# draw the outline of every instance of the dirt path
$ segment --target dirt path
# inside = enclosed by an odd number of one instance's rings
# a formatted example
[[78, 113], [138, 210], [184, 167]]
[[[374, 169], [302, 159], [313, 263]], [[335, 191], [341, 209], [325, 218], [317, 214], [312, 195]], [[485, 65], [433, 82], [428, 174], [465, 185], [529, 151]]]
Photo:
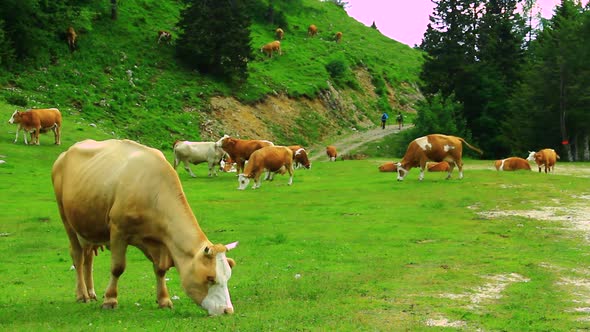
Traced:
[[[321, 158], [325, 157], [325, 161], [327, 161], [327, 157], [325, 151], [325, 147], [328, 145], [332, 145], [336, 147], [339, 155], [340, 156], [347, 154], [363, 145], [373, 141], [381, 139], [387, 136], [399, 133], [400, 131], [397, 124], [392, 124], [383, 129], [379, 126], [363, 132], [356, 131], [347, 135], [339, 136], [335, 136], [332, 140], [328, 140], [327, 144], [320, 144], [310, 147], [310, 161], [322, 160]], [[405, 124], [401, 130], [406, 130], [414, 126], [410, 124]]]

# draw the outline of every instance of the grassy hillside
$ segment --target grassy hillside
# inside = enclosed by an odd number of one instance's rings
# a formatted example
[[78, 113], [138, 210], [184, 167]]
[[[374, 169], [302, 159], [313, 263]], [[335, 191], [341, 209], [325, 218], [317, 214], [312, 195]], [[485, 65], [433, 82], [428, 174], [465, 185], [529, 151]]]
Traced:
[[[243, 86], [236, 88], [184, 68], [176, 62], [173, 45], [157, 45], [156, 32], [161, 29], [168, 30], [177, 36], [175, 27], [183, 1], [135, 1], [119, 2], [119, 19], [112, 22], [106, 1], [103, 7], [90, 7], [73, 22], [79, 33], [79, 49], [70, 55], [65, 42], [56, 37], [49, 64], [26, 69], [17, 73], [1, 73], [0, 78], [0, 97], [8, 103], [21, 108], [58, 107], [65, 116], [97, 124], [99, 128], [117, 137], [131, 138], [159, 148], [169, 148], [172, 138], [200, 139], [199, 126], [204, 114], [210, 115], [211, 110], [209, 99], [213, 96], [234, 96], [243, 103], [256, 104], [270, 94], [284, 94], [294, 98], [316, 98], [320, 92], [327, 89], [329, 81], [342, 92], [361, 89], [352, 71], [362, 67], [371, 73], [373, 83], [383, 98], [368, 97], [357, 105], [363, 108], [380, 108], [384, 104], [406, 106], [412, 102], [408, 96], [416, 93], [414, 87], [421, 60], [421, 54], [405, 45], [389, 39], [349, 17], [343, 9], [331, 3], [309, 0], [282, 2], [275, 5], [275, 11], [283, 13], [287, 20], [283, 44], [284, 56], [265, 59], [259, 51], [261, 45], [273, 39], [275, 26], [254, 19], [251, 31], [252, 43], [256, 56], [249, 64], [250, 78]], [[344, 64], [346, 70], [335, 80], [325, 68], [329, 63]], [[313, 23], [319, 27], [319, 35], [312, 39], [307, 37], [307, 26]], [[332, 40], [336, 31], [343, 31], [343, 43], [337, 44]], [[347, 116], [343, 114], [344, 122], [340, 124], [345, 128]], [[272, 130], [280, 131], [286, 129], [277, 127]], [[396, 95], [394, 102], [392, 97], [392, 90]]]

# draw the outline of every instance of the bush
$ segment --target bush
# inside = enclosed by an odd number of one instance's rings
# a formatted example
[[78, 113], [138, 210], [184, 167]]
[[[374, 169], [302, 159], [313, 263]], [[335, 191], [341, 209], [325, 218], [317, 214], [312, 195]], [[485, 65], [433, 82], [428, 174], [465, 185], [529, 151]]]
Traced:
[[10, 95], [5, 98], [8, 103], [14, 105], [18, 106], [25, 107], [28, 105], [28, 101], [27, 100], [24, 96], [16, 95]]

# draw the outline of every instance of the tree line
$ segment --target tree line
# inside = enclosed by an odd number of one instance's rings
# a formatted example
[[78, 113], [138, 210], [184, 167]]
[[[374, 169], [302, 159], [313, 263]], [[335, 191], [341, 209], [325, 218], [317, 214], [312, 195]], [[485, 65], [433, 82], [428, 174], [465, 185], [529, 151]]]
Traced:
[[425, 98], [420, 104], [415, 128], [410, 135], [414, 136], [437, 132], [460, 135], [476, 142], [485, 152], [485, 158], [504, 158], [512, 155], [524, 156], [528, 150], [536, 150], [547, 147], [556, 149], [564, 160], [590, 160], [590, 81], [588, 56], [590, 51], [590, 5], [582, 6], [580, 1], [562, 0], [549, 20], [533, 14], [535, 0], [433, 0], [436, 5], [420, 47], [426, 55], [421, 74], [421, 88]]

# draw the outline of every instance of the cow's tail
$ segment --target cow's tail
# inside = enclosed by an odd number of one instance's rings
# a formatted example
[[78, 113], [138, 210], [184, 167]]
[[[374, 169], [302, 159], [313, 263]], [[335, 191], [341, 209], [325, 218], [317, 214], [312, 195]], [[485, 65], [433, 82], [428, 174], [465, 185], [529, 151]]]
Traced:
[[483, 154], [483, 151], [471, 145], [466, 141], [463, 138], [459, 137], [459, 140], [463, 143], [468, 147], [474, 151], [478, 152], [479, 154]]

